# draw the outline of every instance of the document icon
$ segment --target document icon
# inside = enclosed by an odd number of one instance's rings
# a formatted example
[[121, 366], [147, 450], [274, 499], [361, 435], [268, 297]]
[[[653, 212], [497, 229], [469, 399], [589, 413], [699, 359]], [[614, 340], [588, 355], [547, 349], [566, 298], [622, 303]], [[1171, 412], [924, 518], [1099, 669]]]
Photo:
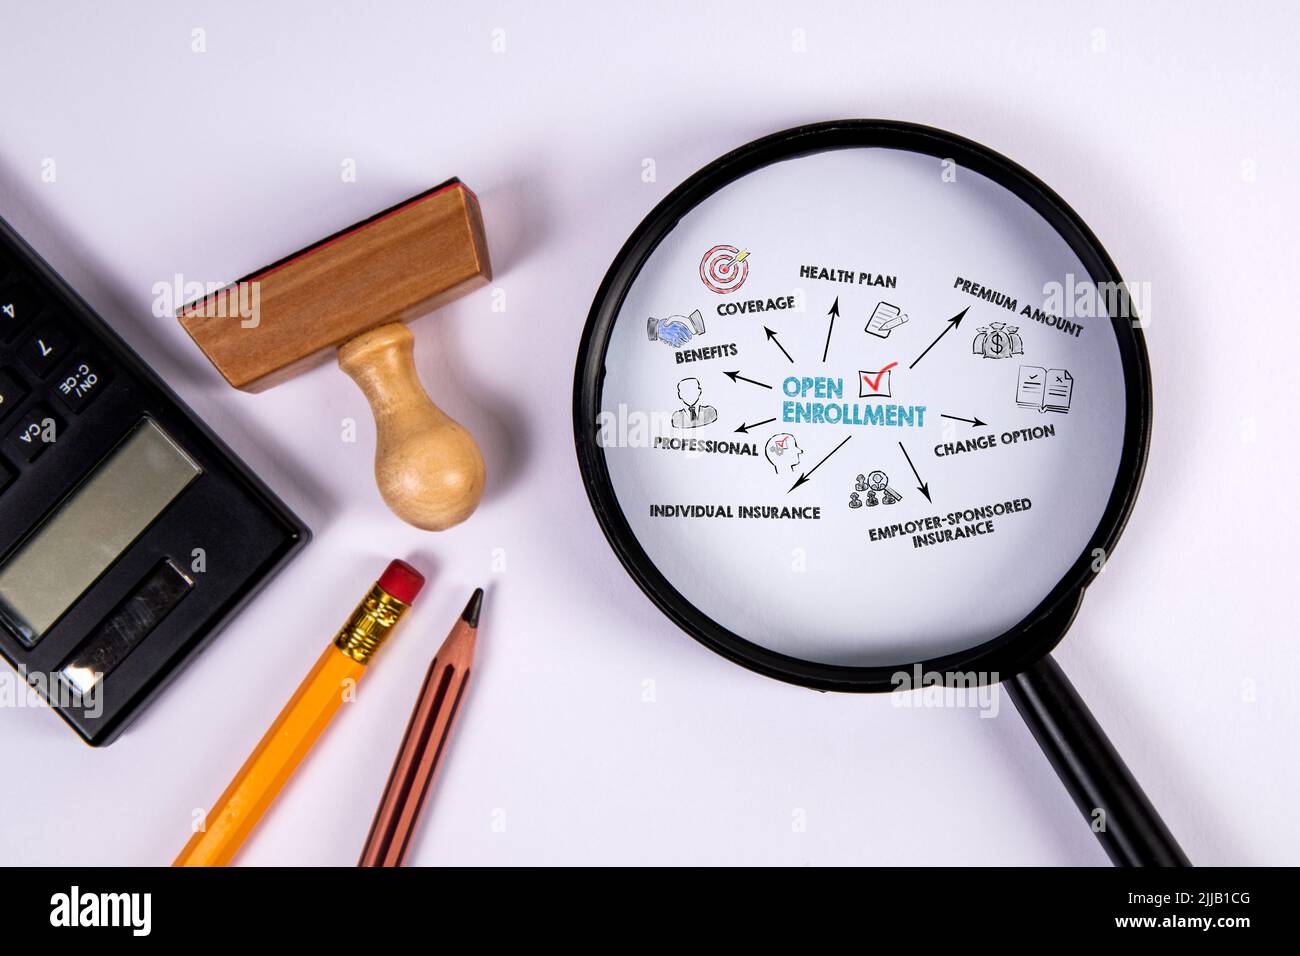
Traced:
[[1041, 412], [1051, 411], [1068, 414], [1072, 400], [1073, 378], [1066, 369], [1046, 369], [1036, 366], [1020, 366], [1016, 394], [1016, 403], [1023, 407], [1036, 408]]
[[881, 301], [876, 307], [863, 331], [881, 338], [888, 338], [892, 330], [908, 321], [908, 316], [902, 313], [898, 306]]

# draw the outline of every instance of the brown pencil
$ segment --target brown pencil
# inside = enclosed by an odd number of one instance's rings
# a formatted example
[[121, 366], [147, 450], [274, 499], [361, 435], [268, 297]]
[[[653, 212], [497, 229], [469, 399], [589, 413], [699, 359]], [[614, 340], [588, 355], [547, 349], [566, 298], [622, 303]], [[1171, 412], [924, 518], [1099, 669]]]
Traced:
[[475, 590], [462, 614], [432, 661], [409, 722], [358, 865], [362, 867], [396, 867], [402, 865], [449, 738], [470, 676], [483, 593], [480, 588]]

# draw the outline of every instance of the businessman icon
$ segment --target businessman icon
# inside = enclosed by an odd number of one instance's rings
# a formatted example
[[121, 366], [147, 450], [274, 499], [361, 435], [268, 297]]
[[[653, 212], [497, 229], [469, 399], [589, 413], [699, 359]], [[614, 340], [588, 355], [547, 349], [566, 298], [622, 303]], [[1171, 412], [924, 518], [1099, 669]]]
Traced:
[[690, 377], [681, 380], [678, 384], [677, 391], [679, 399], [684, 403], [684, 407], [674, 412], [672, 418], [673, 427], [681, 429], [693, 428], [711, 424], [717, 420], [718, 414], [715, 407], [701, 403], [702, 389], [698, 378]]

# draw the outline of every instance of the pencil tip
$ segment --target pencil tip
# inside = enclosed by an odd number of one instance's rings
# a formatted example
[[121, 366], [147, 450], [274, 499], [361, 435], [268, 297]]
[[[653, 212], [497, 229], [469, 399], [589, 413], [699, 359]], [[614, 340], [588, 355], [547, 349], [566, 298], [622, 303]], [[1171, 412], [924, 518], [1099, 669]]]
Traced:
[[477, 627], [481, 610], [483, 595], [484, 593], [482, 588], [477, 588], [473, 593], [463, 612], [461, 619], [467, 623], [470, 627]]

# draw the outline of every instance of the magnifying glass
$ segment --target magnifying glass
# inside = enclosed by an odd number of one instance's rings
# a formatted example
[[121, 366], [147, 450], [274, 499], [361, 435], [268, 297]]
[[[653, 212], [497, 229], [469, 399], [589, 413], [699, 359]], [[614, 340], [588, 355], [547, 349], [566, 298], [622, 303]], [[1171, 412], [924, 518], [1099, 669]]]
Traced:
[[898, 122], [849, 120], [799, 127], [742, 146], [689, 178], [652, 211], [619, 252], [596, 295], [576, 365], [574, 411], [577, 454], [594, 513], [617, 556], [648, 597], [675, 623], [710, 649], [760, 674], [821, 690], [875, 692], [936, 689], [967, 694], [1001, 681], [1113, 862], [1120, 865], [1187, 865], [1187, 859], [1073, 687], [1048, 655], [1071, 624], [1086, 587], [1103, 571], [1135, 500], [1146, 456], [1151, 416], [1148, 361], [1131, 293], [1089, 228], [1059, 197], [1027, 171], [987, 148], [940, 130]]

